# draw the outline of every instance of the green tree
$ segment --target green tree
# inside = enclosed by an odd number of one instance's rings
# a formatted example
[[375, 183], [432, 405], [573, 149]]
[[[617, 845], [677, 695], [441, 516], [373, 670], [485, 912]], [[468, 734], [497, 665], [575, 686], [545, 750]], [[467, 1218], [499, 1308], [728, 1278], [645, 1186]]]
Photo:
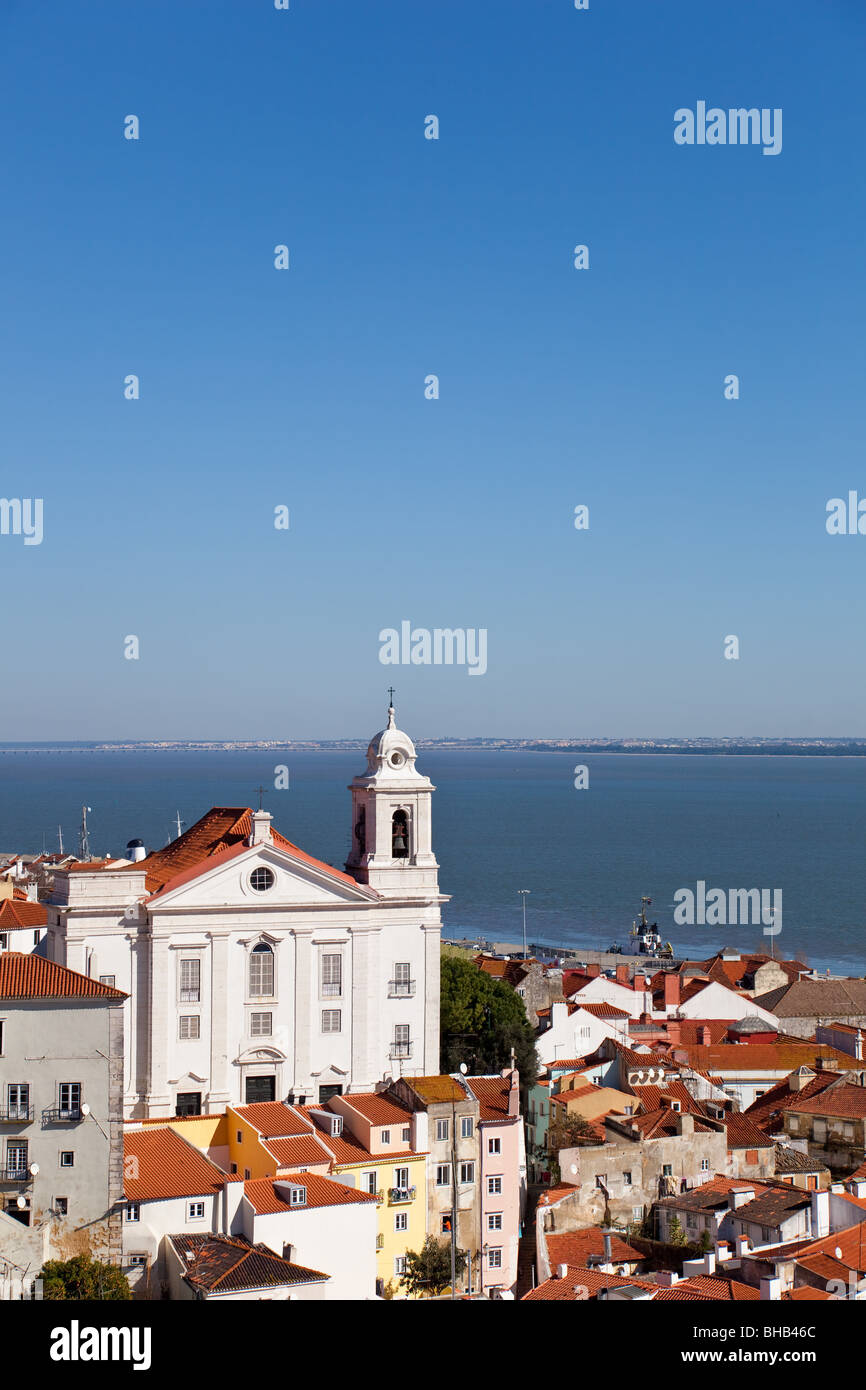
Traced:
[[[428, 1235], [420, 1252], [409, 1251], [406, 1256], [407, 1266], [406, 1271], [399, 1283], [410, 1294], [416, 1296], [439, 1296], [451, 1283], [451, 1261], [450, 1242], [438, 1240]], [[455, 1263], [456, 1277], [461, 1277], [466, 1265], [466, 1255], [457, 1249]]]
[[699, 1248], [702, 1253], [708, 1252], [712, 1248], [713, 1244], [709, 1230], [705, 1228], [702, 1232]]
[[102, 1263], [86, 1255], [80, 1255], [65, 1261], [50, 1260], [44, 1264], [40, 1273], [43, 1284], [43, 1299], [89, 1301], [130, 1300], [132, 1296], [127, 1279], [119, 1267]]
[[669, 1243], [673, 1245], [680, 1246], [686, 1244], [686, 1237], [681, 1223], [678, 1217], [674, 1216], [670, 1222], [669, 1231]]
[[[548, 1152], [557, 1156], [561, 1149], [590, 1144], [600, 1144], [600, 1139], [592, 1124], [582, 1115], [575, 1113], [560, 1113], [548, 1130]], [[562, 1106], [556, 1106], [557, 1111], [562, 1112]]]
[[445, 955], [441, 960], [440, 1015], [440, 1065], [443, 1072], [455, 1072], [463, 1061], [475, 1072], [493, 1074], [510, 1065], [512, 1047], [520, 1076], [521, 1089], [524, 1093], [536, 1082], [538, 1065], [534, 1035], [520, 998], [511, 986], [484, 973], [470, 960]]

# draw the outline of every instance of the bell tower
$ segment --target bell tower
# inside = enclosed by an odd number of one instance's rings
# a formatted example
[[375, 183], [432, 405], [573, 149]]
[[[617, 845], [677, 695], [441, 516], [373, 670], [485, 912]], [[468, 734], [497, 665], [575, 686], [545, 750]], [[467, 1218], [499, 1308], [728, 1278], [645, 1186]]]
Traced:
[[431, 828], [431, 801], [434, 785], [415, 769], [416, 749], [408, 735], [396, 727], [394, 706], [388, 708], [388, 727], [375, 735], [368, 746], [366, 772], [354, 778], [349, 788], [352, 793], [352, 842], [345, 869], [359, 882], [368, 884], [384, 896], [426, 898], [433, 894], [438, 896], [438, 864], [432, 851]]

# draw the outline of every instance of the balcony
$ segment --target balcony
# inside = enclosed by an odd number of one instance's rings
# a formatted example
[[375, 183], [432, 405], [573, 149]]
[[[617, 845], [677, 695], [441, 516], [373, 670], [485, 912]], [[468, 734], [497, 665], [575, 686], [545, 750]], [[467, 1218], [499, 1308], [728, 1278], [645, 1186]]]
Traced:
[[377, 1205], [381, 1205], [384, 1200], [385, 1193], [383, 1189], [381, 1189], [370, 1195], [374, 1195], [376, 1200]]
[[42, 1126], [56, 1124], [69, 1124], [81, 1122], [84, 1117], [80, 1105], [69, 1107], [55, 1107], [42, 1110]]
[[391, 1059], [404, 1058], [411, 1058], [413, 1046], [411, 1042], [391, 1042], [389, 1050], [389, 1056]]
[[384, 1249], [384, 1234], [379, 1233], [376, 1238], [376, 1250], [380, 1251]]
[[413, 997], [416, 992], [416, 983], [413, 979], [408, 981], [402, 980], [391, 980], [388, 984], [388, 998], [402, 998]]
[[388, 1189], [388, 1200], [390, 1205], [410, 1203], [415, 1200], [417, 1190], [415, 1186], [409, 1187], [396, 1187]]
[[0, 1123], [11, 1123], [16, 1124], [32, 1122], [34, 1117], [33, 1107], [29, 1105], [16, 1103], [0, 1107]]
[[7, 1183], [16, 1183], [32, 1185], [33, 1178], [26, 1163], [23, 1167], [18, 1163], [10, 1167], [0, 1168], [0, 1182]]

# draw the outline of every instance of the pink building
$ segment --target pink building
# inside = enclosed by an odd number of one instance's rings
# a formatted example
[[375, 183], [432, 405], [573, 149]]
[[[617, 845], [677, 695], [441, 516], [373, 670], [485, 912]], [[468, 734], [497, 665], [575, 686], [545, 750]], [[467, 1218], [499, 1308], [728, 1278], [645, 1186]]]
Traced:
[[506, 1070], [501, 1075], [464, 1077], [462, 1082], [479, 1103], [479, 1152], [481, 1195], [480, 1206], [480, 1280], [473, 1281], [483, 1294], [500, 1293], [513, 1297], [517, 1280], [518, 1248], [526, 1196], [526, 1162], [523, 1123], [519, 1108], [519, 1078], [517, 1070]]

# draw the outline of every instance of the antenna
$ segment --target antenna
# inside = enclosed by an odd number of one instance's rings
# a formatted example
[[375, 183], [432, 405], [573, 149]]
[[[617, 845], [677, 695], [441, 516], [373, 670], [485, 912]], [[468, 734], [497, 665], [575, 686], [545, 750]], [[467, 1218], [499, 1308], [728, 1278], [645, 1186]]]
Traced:
[[58, 826], [59, 847], [59, 851], [62, 856], [64, 852], [63, 842], [62, 831], [62, 826]]
[[92, 812], [92, 808], [85, 805], [82, 808], [81, 824], [79, 832], [79, 857], [83, 860], [89, 860], [91, 855], [87, 822], [87, 813]]
[[179, 809], [176, 813], [177, 837], [180, 838], [182, 834], [182, 830], [186, 823], [181, 819]]

